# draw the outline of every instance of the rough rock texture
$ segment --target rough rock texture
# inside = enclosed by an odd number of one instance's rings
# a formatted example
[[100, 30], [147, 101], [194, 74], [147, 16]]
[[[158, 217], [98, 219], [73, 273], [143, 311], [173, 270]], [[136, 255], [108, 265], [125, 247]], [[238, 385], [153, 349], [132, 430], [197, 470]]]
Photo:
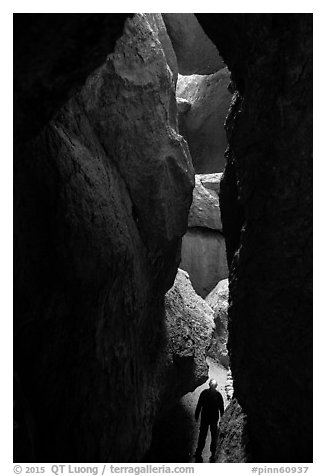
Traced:
[[215, 173], [213, 174], [201, 174], [199, 175], [202, 185], [207, 189], [212, 190], [216, 192], [216, 194], [219, 194], [220, 190], [220, 182], [222, 177], [222, 173]]
[[209, 294], [205, 299], [205, 300], [210, 306], [214, 311], [219, 309], [222, 305], [223, 309], [225, 304], [228, 305], [228, 298], [229, 294], [228, 287], [228, 279], [223, 279], [225, 280], [221, 280]]
[[217, 50], [216, 47], [204, 32], [193, 13], [164, 13], [162, 15], [175, 52], [177, 57], [179, 71], [181, 75], [202, 74], [210, 74], [215, 72], [224, 67], [224, 63]]
[[224, 154], [227, 142], [224, 128], [224, 124], [231, 101], [231, 94], [228, 89], [228, 85], [230, 81], [230, 73], [226, 67], [213, 74], [209, 75], [179, 76], [177, 86], [177, 97], [186, 100], [191, 106], [184, 112], [179, 111], [178, 115], [180, 132], [186, 139], [188, 143], [196, 173], [206, 174], [207, 173], [222, 172], [225, 165], [225, 161]]
[[228, 335], [228, 301], [229, 295], [228, 284], [228, 278], [220, 281], [205, 299], [208, 305], [213, 309], [214, 315], [215, 329], [213, 338], [208, 353], [208, 355], [216, 360], [227, 368], [229, 367], [229, 359], [227, 347]]
[[225, 386], [225, 392], [227, 401], [229, 401], [232, 399], [234, 392], [233, 380], [232, 373], [230, 369], [228, 369], [227, 376], [227, 378]]
[[163, 49], [166, 59], [168, 65], [173, 75], [173, 79], [175, 84], [176, 84], [178, 76], [178, 65], [176, 55], [174, 49], [167, 31], [161, 14], [154, 13], [156, 14], [146, 13], [146, 18], [159, 40]]
[[250, 452], [248, 442], [248, 436], [246, 430], [246, 417], [236, 399], [234, 398], [227, 407], [223, 416], [220, 421], [219, 428], [218, 440], [216, 458], [216, 463], [244, 463], [254, 461], [250, 457]]
[[228, 277], [228, 267], [226, 258], [225, 241], [223, 235], [217, 231], [204, 228], [189, 228], [182, 241], [181, 260], [180, 267], [189, 273], [193, 287], [198, 294], [204, 298], [214, 287], [219, 281]]
[[[188, 218], [188, 227], [201, 227], [215, 230], [222, 231], [222, 226], [220, 214], [219, 199], [216, 191], [219, 187], [219, 183], [214, 182], [214, 178], [220, 181], [220, 174], [214, 174], [214, 176], [208, 184], [209, 188], [206, 187], [205, 178], [204, 180], [205, 186], [202, 182], [202, 176], [196, 174], [195, 179], [195, 187], [193, 191], [193, 199]], [[207, 179], [207, 174], [203, 176]], [[211, 188], [215, 186], [215, 190]]]
[[88, 78], [85, 85], [55, 116], [39, 136], [15, 147], [15, 366], [20, 383], [20, 391], [28, 405], [33, 425], [33, 454], [21, 454], [16, 445], [15, 459], [40, 461], [139, 461], [150, 444], [150, 436], [160, 394], [166, 382], [161, 377], [167, 369], [176, 375], [182, 349], [177, 346], [175, 359], [170, 356], [165, 322], [164, 295], [173, 284], [180, 257], [180, 239], [185, 231], [194, 183], [193, 170], [186, 143], [177, 133], [174, 81], [161, 44], [146, 15], [138, 15], [126, 22], [124, 34], [105, 63]]
[[167, 331], [169, 338], [169, 352], [172, 369], [170, 373], [170, 382], [166, 381], [166, 393], [162, 396], [166, 408], [167, 406], [167, 401], [171, 401], [171, 397], [173, 397], [172, 403], [175, 403], [177, 397], [193, 390], [207, 380], [208, 376], [208, 366], [206, 362], [206, 352], [210, 344], [214, 329], [213, 312], [212, 310], [201, 297], [197, 295], [192, 286], [188, 273], [179, 269], [173, 286], [166, 295], [165, 300]]
[[231, 72], [236, 92], [227, 122], [227, 133], [230, 146], [225, 174], [221, 184], [221, 211], [230, 267], [229, 346], [235, 393], [247, 417], [253, 460], [263, 462], [312, 462], [312, 14], [197, 14], [202, 26], [217, 46]]

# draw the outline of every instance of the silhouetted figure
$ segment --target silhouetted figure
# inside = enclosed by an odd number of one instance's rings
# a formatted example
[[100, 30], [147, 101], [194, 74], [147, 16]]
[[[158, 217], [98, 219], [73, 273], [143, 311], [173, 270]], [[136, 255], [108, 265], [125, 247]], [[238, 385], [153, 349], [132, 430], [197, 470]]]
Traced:
[[211, 455], [211, 461], [214, 460], [216, 450], [218, 426], [219, 417], [223, 415], [224, 411], [224, 404], [222, 395], [217, 389], [217, 384], [216, 380], [212, 379], [209, 382], [209, 388], [202, 391], [197, 404], [195, 412], [195, 419], [198, 420], [200, 414], [201, 412], [201, 418], [200, 429], [197, 448], [195, 456], [198, 462], [202, 461], [202, 452], [205, 445], [208, 429], [210, 426], [211, 438], [211, 443], [210, 447]]

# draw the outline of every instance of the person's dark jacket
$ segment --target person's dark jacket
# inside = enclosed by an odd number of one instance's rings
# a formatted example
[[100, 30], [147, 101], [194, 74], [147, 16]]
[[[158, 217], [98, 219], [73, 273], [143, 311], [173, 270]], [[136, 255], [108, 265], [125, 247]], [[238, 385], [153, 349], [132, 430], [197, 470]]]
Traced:
[[218, 421], [220, 416], [222, 416], [224, 412], [224, 405], [223, 398], [220, 392], [215, 389], [206, 389], [201, 392], [197, 405], [195, 412], [195, 418], [197, 421], [201, 412], [201, 419], [211, 422], [212, 421]]

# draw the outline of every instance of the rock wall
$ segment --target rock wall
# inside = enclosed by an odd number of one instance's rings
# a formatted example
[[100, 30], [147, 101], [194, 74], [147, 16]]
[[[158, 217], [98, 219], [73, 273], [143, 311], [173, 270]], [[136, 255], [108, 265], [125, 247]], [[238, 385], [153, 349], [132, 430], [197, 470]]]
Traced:
[[220, 172], [224, 171], [225, 159], [224, 155], [227, 143], [224, 124], [231, 101], [231, 94], [228, 89], [230, 81], [230, 72], [226, 67], [211, 75], [198, 75], [184, 76], [178, 75], [177, 92], [178, 101], [183, 100], [188, 104], [188, 108], [179, 109], [178, 117], [180, 132], [184, 136], [188, 143], [196, 173], [201, 174]]
[[177, 57], [179, 74], [183, 75], [202, 74], [200, 75], [212, 74], [224, 67], [223, 61], [219, 54], [215, 45], [207, 36], [201, 27], [196, 17], [193, 13], [163, 13], [162, 15], [175, 52]]
[[247, 431], [247, 418], [237, 400], [234, 398], [227, 407], [224, 414], [220, 420], [217, 446], [216, 461], [218, 463], [245, 463], [254, 462], [250, 454], [250, 448]]
[[221, 186], [221, 211], [230, 268], [229, 347], [235, 394], [247, 417], [253, 461], [266, 462], [312, 462], [312, 14], [306, 14], [198, 14], [197, 16], [205, 31], [216, 44], [230, 71], [236, 90], [227, 123], [229, 149], [225, 174]]
[[227, 347], [228, 337], [228, 299], [229, 295], [228, 284], [228, 279], [224, 279], [219, 281], [212, 291], [206, 296], [205, 300], [212, 309], [214, 314], [215, 329], [211, 344], [207, 354], [228, 369], [229, 367], [229, 359]]
[[224, 236], [223, 238], [218, 194], [221, 177], [222, 174], [215, 174], [199, 175], [195, 175], [195, 187], [193, 193], [193, 199], [188, 218], [188, 230], [182, 240], [181, 261], [180, 267], [188, 272], [193, 286], [195, 290], [201, 297], [205, 298], [208, 294], [220, 280], [228, 277], [228, 267], [227, 263]]
[[[167, 330], [178, 336], [169, 318], [165, 323], [164, 295], [173, 284], [180, 257], [180, 240], [185, 231], [194, 183], [194, 174], [186, 142], [177, 132], [175, 79], [164, 50], [152, 15], [138, 15], [126, 21], [123, 34], [105, 62], [87, 78], [86, 83], [55, 115], [38, 136], [15, 144], [15, 366], [22, 395], [31, 416], [32, 450], [15, 446], [15, 460], [51, 462], [139, 461], [150, 444], [151, 431], [160, 398], [167, 381], [174, 382], [182, 357], [182, 342], [172, 346]], [[198, 379], [204, 370], [202, 358], [192, 357]], [[27, 420], [25, 411], [16, 424], [22, 428]]]
[[224, 123], [231, 99], [231, 94], [228, 89], [230, 74], [214, 45], [204, 32], [194, 14], [188, 13], [167, 13], [162, 15], [177, 59], [178, 80], [177, 85], [178, 119], [180, 133], [184, 136], [188, 143], [195, 171], [199, 174], [219, 172], [223, 171], [225, 163], [224, 154], [227, 142], [224, 127]]
[[194, 291], [188, 274], [179, 268], [173, 286], [167, 293], [165, 299], [167, 334], [169, 338], [169, 352], [171, 368], [167, 372], [169, 383], [165, 376], [165, 393], [162, 394], [163, 410], [167, 408], [168, 402], [175, 403], [177, 398], [203, 384], [208, 379], [208, 366], [206, 362], [206, 354], [211, 341], [214, 329], [213, 311], [209, 305]]

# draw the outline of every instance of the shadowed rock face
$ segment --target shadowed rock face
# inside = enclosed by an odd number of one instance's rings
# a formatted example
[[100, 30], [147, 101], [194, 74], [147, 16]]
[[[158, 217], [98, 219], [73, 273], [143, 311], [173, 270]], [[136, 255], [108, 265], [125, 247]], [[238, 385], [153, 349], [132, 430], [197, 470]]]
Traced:
[[[173, 284], [180, 257], [180, 240], [186, 228], [194, 181], [194, 174], [186, 143], [176, 130], [175, 84], [156, 30], [151, 25], [153, 17], [138, 15], [126, 22], [123, 35], [117, 42], [114, 53], [86, 81], [82, 89], [60, 109], [38, 137], [16, 147], [15, 172], [16, 307], [15, 312], [15, 365], [23, 394], [33, 420], [34, 454], [16, 454], [16, 458], [44, 461], [139, 461], [150, 444], [151, 432], [159, 399], [168, 379], [172, 385], [178, 374], [178, 362], [183, 348], [171, 346], [167, 329], [174, 328], [170, 320], [165, 325], [164, 294]], [[203, 367], [193, 355], [193, 365]]]
[[177, 57], [179, 73], [185, 75], [199, 74], [204, 75], [214, 73], [225, 66], [221, 57], [220, 57], [216, 47], [204, 32], [193, 13], [164, 13], [162, 15], [175, 52]]
[[221, 211], [230, 268], [229, 346], [235, 393], [248, 419], [248, 429], [254, 461], [297, 462], [312, 461], [312, 14], [218, 14], [214, 16], [199, 13], [197, 17], [206, 32], [215, 43], [231, 72], [237, 90], [227, 122], [229, 149], [225, 174], [221, 184]]
[[38, 133], [41, 129], [53, 115], [71, 96], [74, 90], [82, 85], [88, 75], [96, 68], [102, 64], [108, 54], [113, 51], [115, 43], [122, 33], [125, 20], [130, 14], [55, 14], [14, 14], [14, 132], [16, 141], [28, 138]]
[[230, 81], [230, 73], [226, 67], [213, 74], [207, 75], [178, 76], [177, 91], [178, 101], [182, 100], [187, 101], [189, 107], [181, 109], [179, 105], [179, 113], [178, 117], [180, 132], [186, 139], [188, 143], [196, 173], [201, 174], [206, 174], [218, 172], [222, 172], [225, 165], [226, 136], [224, 126], [225, 119], [231, 102], [231, 94], [228, 89]]

